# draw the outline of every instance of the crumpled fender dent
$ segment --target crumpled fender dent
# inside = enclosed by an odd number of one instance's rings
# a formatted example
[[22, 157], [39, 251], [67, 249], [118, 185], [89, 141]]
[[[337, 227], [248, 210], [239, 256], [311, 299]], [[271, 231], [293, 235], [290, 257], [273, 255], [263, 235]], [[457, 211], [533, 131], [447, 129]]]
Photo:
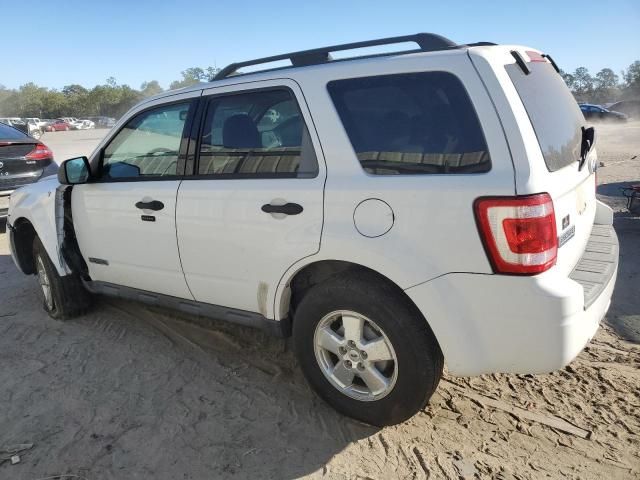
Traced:
[[11, 194], [8, 219], [9, 225], [15, 227], [21, 219], [29, 220], [60, 276], [70, 275], [71, 271], [62, 258], [59, 247], [58, 220], [60, 216], [60, 233], [63, 234], [62, 226], [64, 207], [62, 200], [62, 193], [58, 194], [58, 190], [64, 191], [66, 187], [59, 184], [56, 177], [53, 176], [43, 180], [20, 188]]

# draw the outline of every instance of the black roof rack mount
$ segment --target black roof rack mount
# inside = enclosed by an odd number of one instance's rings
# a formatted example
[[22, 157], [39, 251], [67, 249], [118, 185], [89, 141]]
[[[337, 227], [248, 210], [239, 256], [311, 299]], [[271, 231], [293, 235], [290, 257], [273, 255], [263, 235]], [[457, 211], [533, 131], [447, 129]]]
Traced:
[[426, 52], [459, 48], [460, 46], [445, 37], [430, 33], [418, 33], [418, 34], [385, 38], [339, 45], [294, 52], [230, 64], [218, 72], [212, 80], [220, 80], [237, 73], [240, 68], [255, 65], [270, 63], [288, 59], [293, 67], [304, 66], [325, 63], [332, 60], [330, 53], [334, 52], [385, 45], [413, 42], [418, 45], [418, 49], [401, 52], [391, 52], [387, 54]]

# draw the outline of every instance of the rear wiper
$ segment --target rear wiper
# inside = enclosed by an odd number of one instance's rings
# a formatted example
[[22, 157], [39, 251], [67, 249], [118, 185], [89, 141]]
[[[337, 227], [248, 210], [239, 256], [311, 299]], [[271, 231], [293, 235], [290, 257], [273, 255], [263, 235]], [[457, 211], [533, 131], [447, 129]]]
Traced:
[[581, 148], [580, 152], [579, 165], [578, 171], [581, 171], [586, 161], [588, 154], [592, 148], [594, 144], [595, 138], [595, 131], [593, 127], [586, 128], [581, 126], [582, 133]]

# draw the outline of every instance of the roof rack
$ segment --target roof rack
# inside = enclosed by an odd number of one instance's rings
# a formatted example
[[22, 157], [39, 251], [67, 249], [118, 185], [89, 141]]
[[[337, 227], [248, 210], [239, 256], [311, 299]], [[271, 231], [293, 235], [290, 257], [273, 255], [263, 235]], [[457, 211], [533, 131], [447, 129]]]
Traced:
[[389, 45], [401, 43], [414, 42], [418, 45], [418, 49], [396, 52], [391, 52], [384, 55], [392, 55], [400, 53], [406, 53], [427, 52], [460, 48], [461, 46], [442, 36], [430, 33], [418, 33], [418, 34], [377, 39], [300, 51], [230, 64], [217, 73], [211, 80], [220, 80], [238, 73], [239, 68], [255, 65], [270, 63], [282, 60], [289, 60], [292, 67], [314, 65], [328, 62], [332, 60], [330, 53], [340, 51], [383, 45]]

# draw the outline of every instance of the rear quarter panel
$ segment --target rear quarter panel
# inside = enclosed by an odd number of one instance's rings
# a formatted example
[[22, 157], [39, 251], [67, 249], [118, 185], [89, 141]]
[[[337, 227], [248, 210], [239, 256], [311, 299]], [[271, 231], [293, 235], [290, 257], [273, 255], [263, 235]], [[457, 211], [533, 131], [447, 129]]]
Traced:
[[[285, 273], [276, 296], [276, 316], [279, 299], [293, 275], [307, 264], [328, 259], [349, 261], [375, 270], [405, 289], [451, 272], [491, 273], [492, 271], [477, 231], [473, 210], [474, 199], [484, 195], [514, 195], [514, 174], [511, 158], [499, 118], [486, 90], [465, 51], [448, 53], [420, 54], [350, 62], [349, 67], [338, 72], [320, 68], [305, 69], [295, 78], [302, 86], [326, 158], [328, 175], [325, 190], [325, 214], [320, 253], [295, 264]], [[404, 175], [385, 176], [368, 174], [362, 169], [327, 90], [327, 83], [334, 79], [425, 71], [445, 71], [455, 74], [464, 85], [480, 120], [492, 159], [492, 171], [482, 174]], [[388, 233], [375, 238], [363, 237], [354, 226], [354, 210], [359, 203], [370, 198], [382, 199], [392, 207], [395, 223]]]

